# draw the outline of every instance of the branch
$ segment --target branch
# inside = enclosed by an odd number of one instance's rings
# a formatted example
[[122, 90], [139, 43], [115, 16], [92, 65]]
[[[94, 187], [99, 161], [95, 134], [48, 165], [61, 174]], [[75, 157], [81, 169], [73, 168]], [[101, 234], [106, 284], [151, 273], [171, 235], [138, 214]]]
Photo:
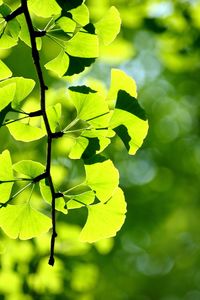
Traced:
[[5, 17], [4, 18], [6, 22], [8, 22], [12, 20], [19, 15], [23, 13], [23, 7], [21, 6], [19, 7], [9, 15]]
[[49, 185], [51, 191], [52, 199], [52, 229], [51, 246], [50, 253], [49, 264], [53, 266], [54, 264], [54, 251], [55, 239], [57, 235], [56, 230], [56, 218], [55, 203], [56, 195], [51, 175], [50, 171], [51, 169], [51, 163], [52, 141], [52, 134], [47, 116], [46, 109], [46, 98], [45, 91], [49, 88], [45, 84], [43, 76], [42, 69], [40, 63], [40, 58], [39, 53], [37, 49], [36, 42], [36, 36], [32, 21], [30, 15], [27, 4], [27, 0], [21, 0], [21, 5], [23, 9], [30, 36], [31, 43], [32, 49], [32, 56], [35, 66], [39, 82], [40, 88], [40, 103], [41, 107], [42, 115], [45, 125], [47, 133], [47, 147], [46, 170], [46, 178], [48, 179]]

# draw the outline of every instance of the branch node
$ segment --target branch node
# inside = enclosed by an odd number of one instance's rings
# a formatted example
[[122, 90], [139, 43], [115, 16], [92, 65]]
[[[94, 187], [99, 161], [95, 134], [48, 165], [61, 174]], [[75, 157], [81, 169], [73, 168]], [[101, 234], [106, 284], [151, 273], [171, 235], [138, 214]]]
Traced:
[[23, 9], [21, 5], [20, 7], [19, 7], [9, 15], [8, 15], [4, 17], [5, 21], [8, 22], [12, 20], [19, 15], [23, 13]]
[[47, 173], [45, 172], [39, 175], [33, 179], [33, 183], [36, 183], [43, 179], [47, 178]]
[[30, 117], [34, 117], [43, 115], [42, 114], [42, 110], [37, 110], [39, 111], [35, 111], [28, 114], [29, 116]]
[[42, 37], [46, 35], [46, 31], [44, 30], [37, 30], [39, 31], [34, 31], [34, 36], [37, 37]]
[[59, 132], [51, 133], [51, 138], [59, 138], [63, 136], [64, 134], [64, 132], [60, 131]]

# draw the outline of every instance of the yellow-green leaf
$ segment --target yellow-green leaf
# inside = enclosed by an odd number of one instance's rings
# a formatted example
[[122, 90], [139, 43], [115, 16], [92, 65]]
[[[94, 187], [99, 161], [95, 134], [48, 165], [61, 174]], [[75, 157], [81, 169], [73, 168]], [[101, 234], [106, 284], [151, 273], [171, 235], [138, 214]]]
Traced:
[[14, 98], [15, 93], [16, 89], [16, 85], [15, 83], [11, 83], [4, 86], [5, 87], [0, 87], [0, 111], [6, 107]]
[[60, 14], [61, 10], [61, 7], [57, 4], [55, 0], [29, 0], [28, 3], [30, 11], [31, 11], [38, 16], [45, 18], [48, 18], [54, 15], [56, 15]]
[[39, 139], [45, 136], [46, 134], [45, 130], [44, 130], [40, 128], [31, 126], [31, 125], [20, 122], [16, 121], [18, 122], [9, 123], [11, 124], [6, 125], [14, 139], [19, 141], [28, 142], [34, 141]]
[[0, 154], [0, 203], [4, 203], [9, 200], [13, 184], [13, 182], [9, 182], [5, 183], [4, 181], [8, 181], [13, 179], [12, 163], [9, 151], [7, 149]]
[[63, 51], [61, 51], [57, 57], [45, 64], [45, 68], [51, 71], [52, 71], [58, 75], [58, 77], [62, 77], [66, 72], [68, 68], [69, 64], [69, 56]]
[[11, 71], [1, 59], [0, 62], [0, 80], [6, 79], [12, 76], [12, 72]]

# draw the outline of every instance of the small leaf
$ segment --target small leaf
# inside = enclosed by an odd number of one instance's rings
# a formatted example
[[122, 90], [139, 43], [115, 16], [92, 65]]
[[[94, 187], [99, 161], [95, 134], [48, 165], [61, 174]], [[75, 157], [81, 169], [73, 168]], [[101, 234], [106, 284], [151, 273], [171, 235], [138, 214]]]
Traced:
[[76, 27], [76, 23], [74, 21], [67, 17], [64, 16], [60, 18], [56, 21], [56, 23], [64, 32], [68, 33], [72, 33], [74, 32]]
[[68, 76], [72, 76], [72, 75], [81, 73], [85, 68], [90, 66], [95, 62], [95, 58], [84, 58], [74, 57], [69, 55], [70, 60], [68, 69], [65, 75]]
[[44, 173], [45, 169], [45, 166], [38, 162], [30, 160], [23, 160], [18, 162], [13, 165], [13, 169], [19, 173], [24, 175], [28, 177], [29, 178], [34, 178], [43, 173]]
[[55, 0], [29, 0], [28, 3], [30, 11], [31, 11], [35, 14], [40, 17], [47, 18], [51, 17], [51, 16], [60, 14], [61, 10], [60, 6], [57, 4]]
[[[46, 111], [47, 113], [48, 120], [50, 124], [50, 127], [52, 132], [56, 132], [57, 129], [58, 131], [60, 126], [59, 122], [61, 117], [62, 110], [62, 107], [60, 103], [58, 103], [53, 106], [49, 106]], [[44, 127], [45, 129], [45, 126]]]
[[89, 191], [79, 194], [70, 196], [70, 200], [67, 203], [67, 208], [70, 209], [74, 209], [89, 205], [93, 203], [95, 198], [95, 193], [94, 195], [93, 191]]
[[0, 80], [6, 79], [12, 76], [12, 72], [11, 71], [1, 59], [0, 62]]
[[19, 23], [21, 28], [20, 32], [19, 37], [24, 43], [30, 47], [31, 47], [31, 44], [29, 32], [25, 17], [22, 13], [21, 15], [17, 16], [17, 19]]
[[14, 239], [18, 238], [22, 240], [30, 239], [40, 235], [47, 232], [52, 226], [51, 219], [45, 215], [34, 209], [28, 204], [24, 204], [22, 205], [8, 205], [0, 209], [0, 225], [2, 229], [10, 238]]
[[13, 47], [17, 45], [17, 40], [13, 38], [7, 34], [3, 34], [0, 39], [0, 49], [8, 49]]
[[[42, 196], [45, 201], [46, 202], [51, 205], [52, 203], [52, 197], [51, 190], [49, 186], [48, 181], [49, 180], [45, 179], [39, 182], [40, 191]], [[60, 211], [65, 214], [69, 213], [68, 212], [67, 207], [66, 209], [65, 201], [63, 197], [58, 197], [60, 198], [56, 198], [55, 203], [56, 210]]]
[[55, 73], [60, 77], [62, 77], [66, 72], [68, 68], [69, 64], [69, 56], [63, 51], [61, 51], [57, 57], [45, 64], [45, 68], [49, 70], [54, 72]]
[[45, 136], [46, 134], [45, 130], [44, 130], [40, 128], [31, 126], [27, 124], [20, 122], [17, 121], [6, 125], [14, 139], [19, 141], [28, 142], [34, 141], [39, 139]]
[[133, 78], [129, 76], [124, 72], [121, 70], [116, 69], [112, 69], [111, 74], [111, 82], [109, 91], [106, 99], [109, 103], [109, 106], [113, 108], [117, 99], [117, 97], [119, 90], [123, 90], [125, 91], [133, 97], [137, 98], [137, 87], [135, 82]]
[[84, 26], [89, 23], [89, 11], [86, 5], [84, 4], [83, 4], [79, 6], [78, 7], [73, 9], [68, 12], [72, 14], [73, 21], [74, 20], [79, 24], [82, 26]]
[[118, 188], [110, 199], [105, 203], [100, 203], [88, 206], [88, 216], [87, 221], [84, 227], [81, 232], [80, 237], [80, 241], [92, 243], [102, 239], [108, 238], [116, 235], [117, 231], [119, 231], [124, 222], [125, 218], [126, 208], [126, 204], [122, 190]]
[[108, 106], [106, 102], [102, 97], [100, 93], [95, 92], [91, 92], [90, 90], [83, 92], [83, 87], [79, 86], [81, 87], [76, 87], [76, 91], [72, 88], [73, 87], [69, 88], [69, 94], [71, 99], [74, 104], [77, 111], [77, 117], [80, 119], [87, 121], [101, 115], [105, 114], [109, 112]]
[[121, 19], [118, 11], [113, 5], [108, 11], [106, 15], [99, 21], [96, 23], [95, 24], [96, 31], [97, 33], [102, 39], [105, 45], [107, 45], [111, 43], [115, 39], [117, 35], [120, 31], [121, 23]]
[[70, 55], [75, 57], [86, 58], [95, 58], [99, 56], [99, 49], [98, 38], [96, 35], [90, 34], [86, 32], [79, 32], [73, 36], [70, 40], [65, 43], [66, 47], [65, 45], [66, 52]]
[[12, 163], [9, 151], [7, 149], [0, 154], [0, 203], [4, 203], [9, 200], [11, 192], [13, 186], [13, 182], [5, 183], [2, 182], [5, 181], [12, 180], [13, 178]]
[[88, 139], [80, 136], [80, 137], [77, 138], [74, 145], [73, 145], [71, 150], [70, 151], [69, 155], [68, 155], [70, 159], [80, 159], [84, 151], [89, 143]]
[[8, 84], [3, 87], [0, 87], [0, 111], [4, 109], [14, 98], [15, 93], [16, 89], [16, 84], [14, 83], [10, 83], [12, 84]]
[[112, 195], [117, 187], [119, 183], [119, 175], [118, 171], [114, 166], [111, 160], [107, 160], [103, 162], [100, 162], [88, 165], [85, 165], [86, 179], [86, 183], [92, 190], [96, 192], [96, 195], [99, 200], [103, 203], [105, 203]]
[[35, 85], [35, 81], [34, 80], [21, 77], [13, 77], [11, 78], [10, 78], [1, 82], [0, 83], [0, 88], [6, 86], [7, 84], [12, 83], [16, 85], [16, 89], [13, 101], [12, 102], [12, 106], [13, 108], [17, 108], [22, 100], [23, 100], [30, 94], [33, 89]]

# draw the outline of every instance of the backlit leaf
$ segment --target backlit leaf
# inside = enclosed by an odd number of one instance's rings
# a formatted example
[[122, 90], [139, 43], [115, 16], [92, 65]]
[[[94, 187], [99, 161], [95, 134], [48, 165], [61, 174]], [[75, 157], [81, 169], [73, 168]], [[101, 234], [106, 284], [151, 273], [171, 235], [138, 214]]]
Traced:
[[7, 149], [0, 154], [0, 203], [5, 203], [10, 197], [11, 192], [13, 184], [13, 182], [5, 183], [2, 182], [5, 181], [12, 180], [13, 178], [12, 163], [9, 151]]
[[31, 125], [20, 122], [16, 121], [18, 122], [16, 122], [6, 125], [14, 139], [19, 141], [28, 142], [34, 141], [39, 139], [45, 136], [46, 134], [45, 130], [44, 130], [40, 128], [31, 126]]
[[79, 24], [82, 26], [84, 26], [89, 23], [89, 11], [86, 5], [83, 4], [79, 6], [78, 7], [73, 9], [69, 11], [72, 15], [73, 20], [74, 20]]
[[22, 240], [30, 239], [40, 235], [47, 232], [52, 226], [51, 219], [45, 215], [34, 209], [28, 204], [24, 204], [22, 205], [8, 205], [0, 209], [0, 225], [2, 229], [9, 237], [14, 239], [18, 238]]
[[11, 71], [1, 59], [0, 62], [0, 80], [6, 79], [12, 76], [12, 72]]
[[76, 23], [74, 21], [67, 17], [64, 16], [60, 18], [56, 21], [56, 23], [64, 32], [68, 33], [72, 33], [74, 32], [76, 27]]
[[3, 87], [0, 87], [0, 111], [6, 107], [13, 99], [15, 94], [16, 86], [16, 84], [14, 83], [10, 83], [12, 84], [8, 84]]
[[94, 195], [93, 191], [89, 191], [79, 194], [70, 196], [70, 200], [68, 201], [67, 202], [67, 208], [70, 209], [74, 209], [79, 208], [85, 206], [86, 206], [93, 203], [95, 198], [95, 193]]
[[85, 58], [94, 58], [98, 57], [99, 53], [99, 49], [98, 38], [96, 35], [90, 34], [86, 32], [78, 32], [78, 33], [74, 35], [75, 36], [65, 43], [65, 48], [67, 53], [72, 56], [76, 57]]
[[99, 240], [111, 237], [116, 235], [117, 231], [119, 231], [124, 222], [125, 218], [126, 208], [126, 204], [122, 190], [118, 188], [110, 199], [105, 203], [100, 203], [88, 206], [88, 216], [87, 221], [84, 227], [81, 232], [80, 237], [81, 242], [87, 242], [91, 243]]
[[56, 132], [57, 128], [59, 128], [60, 124], [59, 123], [61, 117], [62, 109], [61, 105], [62, 104], [58, 103], [53, 106], [49, 106], [46, 111], [47, 111], [47, 115], [49, 123], [50, 123], [50, 127], [52, 132]]
[[56, 2], [55, 0], [29, 0], [28, 3], [30, 11], [31, 11], [38, 16], [45, 18], [48, 18], [54, 15], [56, 15], [60, 13], [61, 12], [61, 8], [60, 7]]
[[45, 64], [45, 68], [51, 71], [52, 71], [58, 75], [58, 77], [62, 77], [66, 72], [68, 68], [69, 64], [69, 56], [63, 51], [61, 51], [57, 57]]
[[30, 160], [23, 160], [18, 162], [13, 165], [13, 169], [19, 173], [24, 175], [28, 177], [29, 178], [34, 178], [41, 174], [45, 171], [45, 166], [38, 162]]
[[108, 10], [108, 11], [106, 15], [99, 21], [96, 23], [95, 24], [96, 31], [99, 36], [100, 36], [104, 43], [106, 45], [110, 44], [116, 37], [119, 32], [120, 32], [121, 20], [118, 10], [113, 6]]
[[105, 203], [112, 195], [117, 187], [119, 183], [119, 175], [118, 171], [113, 164], [111, 160], [107, 160], [103, 162], [100, 162], [88, 165], [85, 165], [86, 179], [86, 184], [94, 191], [95, 191], [97, 198], [103, 203]]

